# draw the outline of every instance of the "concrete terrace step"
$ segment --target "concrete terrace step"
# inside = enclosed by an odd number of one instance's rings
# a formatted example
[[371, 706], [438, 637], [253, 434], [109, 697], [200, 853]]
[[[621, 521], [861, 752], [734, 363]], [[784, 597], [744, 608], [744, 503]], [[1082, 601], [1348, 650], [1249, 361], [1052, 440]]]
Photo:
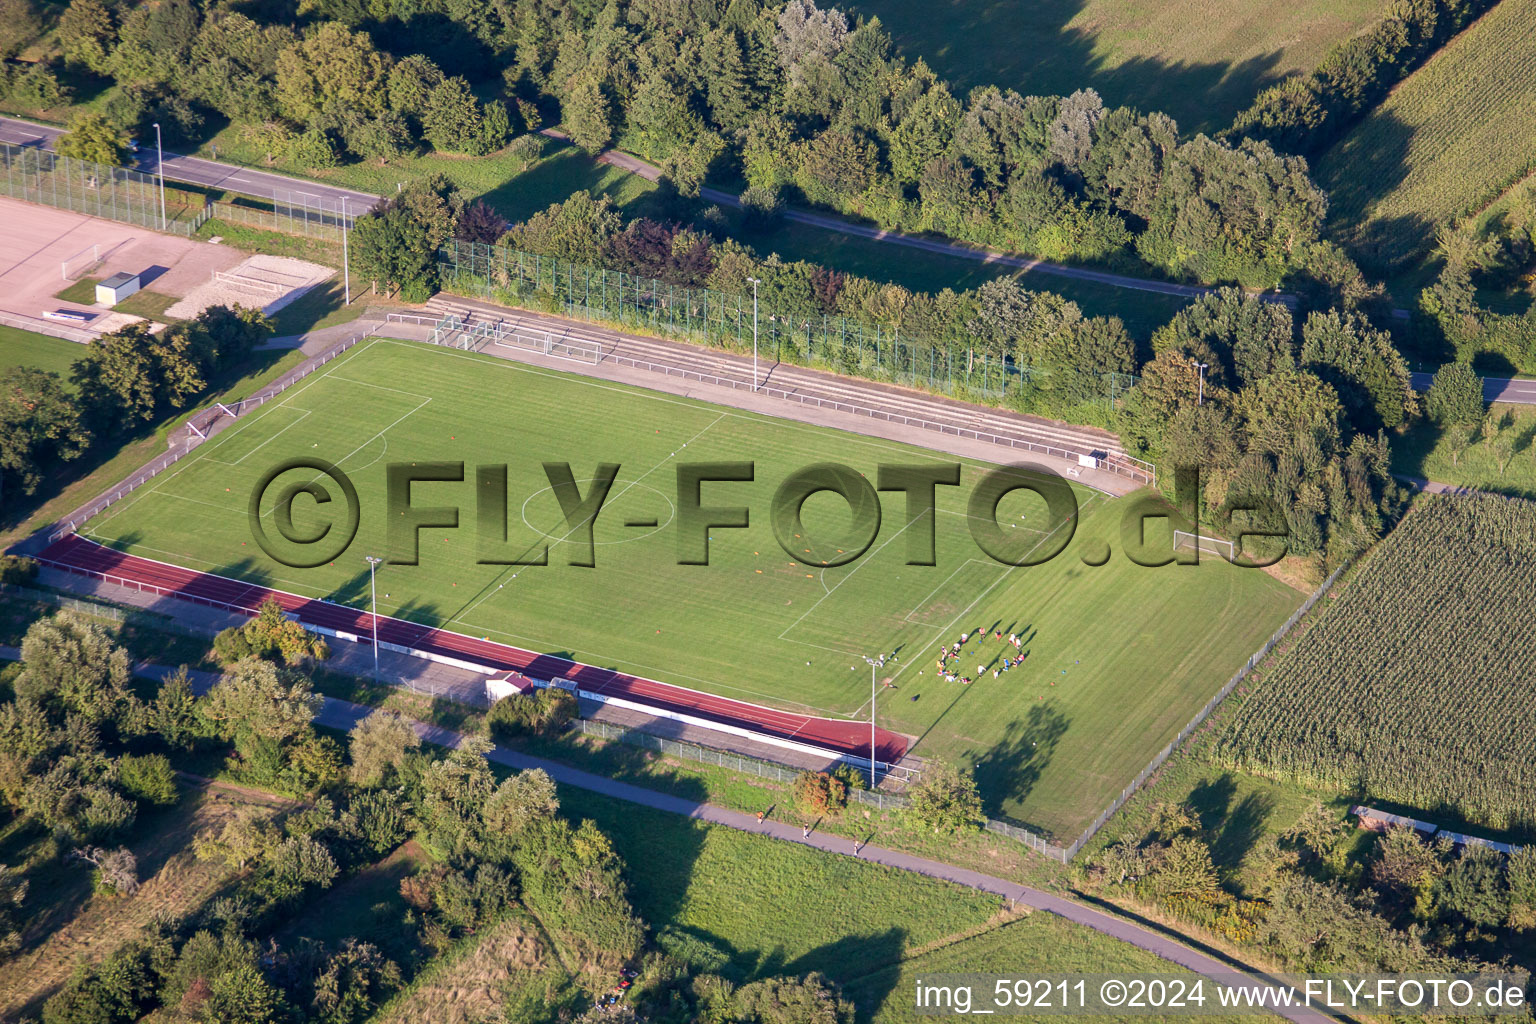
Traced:
[[[1084, 454], [1095, 452], [1124, 457], [1124, 451], [1113, 434], [1095, 428], [1075, 426], [969, 404], [877, 382], [858, 380], [787, 364], [765, 364], [766, 385], [791, 393], [878, 410], [886, 415], [941, 422], [958, 427], [1017, 438]], [[425, 306], [430, 315], [458, 315], [470, 321], [515, 323], [559, 337], [596, 343], [608, 354], [689, 370], [746, 384], [751, 380], [751, 361], [746, 357], [679, 342], [623, 334], [609, 329], [453, 297], [439, 295]]]

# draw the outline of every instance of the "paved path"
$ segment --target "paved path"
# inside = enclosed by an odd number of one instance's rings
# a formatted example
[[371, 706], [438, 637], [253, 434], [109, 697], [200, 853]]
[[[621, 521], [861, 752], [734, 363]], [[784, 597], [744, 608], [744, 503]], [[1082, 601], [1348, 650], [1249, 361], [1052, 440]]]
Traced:
[[[201, 158], [165, 152], [164, 173], [168, 179], [237, 192], [248, 195], [296, 203], [307, 202], [313, 206], [322, 203], [338, 210], [343, 197], [347, 200], [349, 217], [367, 212], [381, 198], [377, 195]], [[51, 151], [58, 136], [64, 134], [64, 129], [6, 117], [0, 117], [0, 142], [24, 146], [35, 145]], [[157, 155], [152, 134], [148, 139], [138, 139], [137, 169], [149, 173], [155, 173]]]
[[[836, 233], [958, 258], [1021, 269], [1026, 272], [1062, 277], [1120, 288], [1196, 299], [1214, 289], [1206, 287], [1155, 280], [1065, 265], [1035, 258], [1015, 256], [998, 251], [859, 224], [839, 216], [786, 207], [779, 215], [785, 220]], [[662, 169], [628, 152], [610, 149], [597, 156], [598, 161], [653, 181], [661, 177]], [[699, 190], [702, 198], [732, 207], [741, 207], [740, 197], [705, 185]], [[1294, 295], [1266, 292], [1262, 298], [1295, 306]], [[543, 129], [542, 134], [561, 141], [569, 141], [568, 135], [558, 129]]]
[[[1484, 401], [1520, 404], [1536, 404], [1536, 380], [1497, 378], [1484, 378]], [[1426, 372], [1411, 373], [1412, 385], [1417, 392], [1426, 392], [1432, 383], [1434, 374]]]
[[[759, 823], [753, 815], [662, 793], [496, 746], [487, 755], [488, 760], [518, 771], [541, 769], [556, 782], [664, 812], [862, 860], [991, 893], [1032, 908], [1048, 912], [1144, 950], [1226, 986], [1232, 981], [1233, 967], [1195, 951], [1158, 932], [1056, 895], [999, 878], [867, 843], [854, 852], [850, 839], [814, 832], [806, 839], [799, 827], [770, 820]], [[370, 707], [327, 697], [313, 720], [323, 726], [348, 732], [375, 710]], [[465, 735], [440, 726], [413, 720], [413, 728], [424, 741], [453, 749], [463, 744]], [[1299, 1024], [1322, 1024], [1330, 1018], [1308, 1010], [1289, 1010], [1282, 1015]], [[135, 676], [159, 681], [176, 670], [146, 663], [135, 666]], [[189, 673], [195, 692], [204, 693], [218, 680], [216, 673], [194, 670]], [[16, 647], [0, 646], [0, 659], [19, 660], [21, 652]]]

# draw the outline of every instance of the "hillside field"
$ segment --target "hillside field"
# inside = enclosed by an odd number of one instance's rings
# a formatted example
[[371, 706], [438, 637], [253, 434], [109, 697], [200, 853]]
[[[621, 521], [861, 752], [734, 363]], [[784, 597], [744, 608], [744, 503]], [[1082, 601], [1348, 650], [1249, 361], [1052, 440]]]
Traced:
[[1332, 196], [1330, 211], [1334, 235], [1371, 269], [1394, 269], [1413, 262], [1432, 247], [1437, 229], [1480, 210], [1536, 165], [1536, 0], [1504, 0], [1438, 52], [1316, 163], [1315, 178]]
[[[1080, 489], [1076, 523], [1047, 524], [1044, 503], [1027, 490], [1003, 498], [998, 518], [1020, 554], [1070, 525], [1076, 533], [1066, 552], [1041, 566], [1011, 570], [981, 553], [966, 527], [966, 496], [988, 467], [918, 449], [451, 350], [381, 340], [360, 346], [198, 449], [197, 454], [88, 525], [90, 536], [134, 553], [366, 608], [370, 583], [363, 555], [385, 551], [384, 470], [389, 461], [465, 460], [466, 483], [417, 483], [416, 506], [454, 502], [462, 508], [459, 530], [423, 530], [419, 565], [384, 565], [376, 585], [380, 611], [745, 700], [861, 720], [869, 715], [870, 677], [861, 655], [896, 654], [878, 707], [881, 724], [917, 738], [918, 753], [949, 755], [975, 765], [990, 808], [1067, 837], [1079, 831], [1187, 720], [1300, 601], [1300, 595], [1265, 574], [1207, 559], [1199, 567], [1144, 569], [1117, 555], [1101, 568], [1086, 567], [1081, 556], [1119, 545], [1124, 503]], [[878, 534], [863, 559], [815, 570], [780, 551], [767, 516], [774, 491], [793, 470], [838, 461], [872, 477], [879, 463], [928, 463], [940, 458], [963, 464], [961, 487], [939, 487], [935, 566], [907, 566], [905, 498], [888, 494]], [[252, 536], [245, 508], [260, 475], [293, 456], [320, 456], [346, 469], [361, 494], [361, 532], [342, 557], [313, 569], [295, 570], [268, 560]], [[709, 566], [678, 564], [676, 464], [747, 459], [756, 461], [755, 482], [704, 484], [703, 504], [747, 506], [752, 528], [713, 531]], [[582, 489], [600, 461], [621, 466], [596, 530], [595, 568], [569, 566], [560, 510], [540, 463], [568, 461]], [[474, 465], [508, 464], [508, 537], [516, 554], [551, 539], [548, 567], [477, 565]], [[990, 671], [1012, 648], [1000, 639], [966, 647], [964, 675], [987, 668], [971, 687], [935, 679], [937, 645], [979, 628], [1029, 637], [1025, 665], [994, 680]], [[807, 532], [824, 537], [845, 533], [850, 517], [842, 500], [823, 493], [805, 503]], [[267, 497], [315, 476], [307, 470], [278, 476]], [[313, 527], [314, 507], [300, 502], [295, 521], [300, 530]]]
[[1321, 789], [1392, 802], [1439, 821], [1447, 814], [1488, 828], [1529, 830], [1536, 820], [1536, 624], [1527, 612], [1536, 577], [1536, 503], [1489, 495], [1424, 495], [1402, 522], [1312, 616], [1299, 638], [1238, 702], [1213, 757], [1220, 764]]
[[1224, 130], [1261, 89], [1293, 72], [1310, 71], [1333, 45], [1365, 29], [1388, 8], [1384, 0], [1306, 0], [1295, 4], [1153, 3], [1148, 0], [1040, 0], [1034, 3], [1003, 4], [990, 0], [946, 0], [937, 4], [908, 0], [860, 0], [853, 8], [863, 16], [878, 16], [908, 60], [923, 59], [962, 96], [976, 86], [992, 85], [1030, 95], [1065, 95], [1082, 88], [1096, 88], [1109, 105], [1126, 105], [1171, 114], [1186, 132]]

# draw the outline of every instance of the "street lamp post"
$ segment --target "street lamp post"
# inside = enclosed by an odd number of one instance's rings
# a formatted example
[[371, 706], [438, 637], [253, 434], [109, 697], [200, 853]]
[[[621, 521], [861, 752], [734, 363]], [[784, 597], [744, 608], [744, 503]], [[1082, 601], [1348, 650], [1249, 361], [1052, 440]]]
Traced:
[[877, 689], [877, 681], [876, 677], [878, 668], [883, 667], [885, 660], [884, 656], [873, 658], [866, 656], [861, 656], [871, 666], [871, 687], [870, 748], [870, 786], [871, 790], [875, 789], [878, 781], [877, 776], [876, 743], [876, 722], [875, 713]]
[[157, 168], [159, 179], [160, 210], [161, 216], [161, 228], [162, 232], [166, 230], [166, 216], [162, 134], [160, 125], [157, 121], [153, 126], [156, 132], [157, 144]]
[[747, 278], [753, 286], [753, 391], [758, 390], [758, 287], [761, 279]]
[[343, 236], [344, 260], [344, 290], [345, 304], [350, 306], [350, 287], [348, 241], [348, 222], [346, 212], [347, 198], [344, 194], [341, 198], [341, 225]]
[[1209, 365], [1191, 358], [1192, 365], [1196, 366], [1199, 374], [1199, 387], [1197, 397], [1197, 406], [1203, 405], [1203, 388], [1205, 372]]
[[379, 679], [378, 633], [375, 576], [375, 567], [384, 560], [373, 556], [364, 556], [370, 567], [370, 590], [372, 609], [372, 625], [375, 681]]

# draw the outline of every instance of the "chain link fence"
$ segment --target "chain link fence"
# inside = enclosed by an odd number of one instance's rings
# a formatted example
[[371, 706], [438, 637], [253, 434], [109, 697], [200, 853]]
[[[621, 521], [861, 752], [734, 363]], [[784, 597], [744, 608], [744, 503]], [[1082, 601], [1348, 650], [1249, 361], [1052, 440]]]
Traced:
[[[699, 744], [673, 740], [640, 731], [634, 728], [592, 719], [577, 719], [570, 724], [572, 731], [634, 746], [663, 755], [715, 766], [779, 783], [792, 784], [806, 769], [783, 766], [772, 762], [727, 752]], [[986, 818], [983, 827], [988, 831], [1012, 839], [1064, 865], [1071, 857], [1066, 851], [1031, 831], [1008, 822]], [[879, 790], [849, 789], [849, 801], [883, 810], [902, 810], [910, 806], [910, 800], [904, 796]]]
[[0, 583], [0, 593], [16, 599], [49, 604], [62, 609], [123, 624], [137, 624], [149, 629], [185, 636], [203, 637], [201, 633], [181, 624], [174, 618], [136, 609], [101, 603], [19, 585]]
[[364, 205], [340, 200], [283, 190], [274, 190], [271, 207], [240, 201], [215, 201], [210, 206], [211, 216], [226, 222], [341, 244], [345, 230], [354, 224], [356, 217], [368, 212]]
[[1067, 859], [1075, 856], [1146, 781], [1182, 744], [1278, 644], [1284, 637], [1328, 592], [1339, 577], [1349, 567], [1347, 562], [1335, 570], [1247, 661], [1221, 689], [1157, 755], [1073, 843], [1067, 849]]
[[451, 240], [439, 250], [438, 265], [443, 288], [463, 294], [513, 304], [535, 296], [557, 314], [674, 336], [740, 351], [751, 351], [755, 337], [758, 351], [767, 358], [966, 398], [998, 402], [1007, 399], [1051, 398], [1057, 405], [1085, 403], [1113, 407], [1139, 379], [1129, 374], [1044, 371], [978, 352], [948, 339], [903, 335], [899, 329], [839, 317], [802, 315], [763, 303], [755, 307], [752, 295], [673, 285], [651, 278], [584, 265], [500, 246]]
[[210, 212], [206, 204], [191, 213], [181, 204], [167, 212], [176, 216], [162, 223], [161, 182], [154, 174], [62, 156], [36, 147], [0, 143], [0, 186], [7, 197], [189, 237], [207, 220]]

